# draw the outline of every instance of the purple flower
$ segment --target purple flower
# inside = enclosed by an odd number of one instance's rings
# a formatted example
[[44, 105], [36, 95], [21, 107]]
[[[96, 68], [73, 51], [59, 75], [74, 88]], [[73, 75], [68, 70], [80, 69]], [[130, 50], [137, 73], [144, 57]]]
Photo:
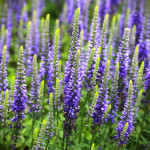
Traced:
[[106, 66], [104, 76], [103, 76], [101, 88], [99, 90], [99, 94], [94, 110], [92, 115], [93, 121], [93, 125], [91, 126], [95, 127], [97, 125], [101, 125], [103, 122], [104, 117], [106, 110], [108, 106], [108, 88], [109, 72], [110, 64], [110, 60], [108, 60]]
[[48, 137], [47, 140], [51, 139], [54, 134], [53, 127], [54, 129], [54, 123], [53, 108], [53, 98], [52, 93], [50, 93], [49, 100], [49, 107], [48, 120], [47, 125], [45, 131]]
[[126, 79], [128, 67], [129, 59], [129, 42], [130, 30], [131, 29], [127, 28], [124, 30], [124, 34], [119, 48], [119, 52], [117, 54], [116, 62], [119, 62], [119, 82], [118, 80], [119, 88], [119, 99], [122, 98], [120, 99], [124, 98], [123, 90], [126, 84]]
[[[143, 18], [142, 20], [142, 15], [139, 2], [137, 1], [139, 0], [135, 0], [133, 3], [133, 7], [131, 9], [132, 13], [131, 11], [131, 26], [132, 28], [135, 24], [136, 26], [136, 39], [138, 40], [141, 33], [142, 26], [142, 22]], [[141, 0], [140, 4], [142, 2]]]
[[[130, 134], [133, 130], [134, 129], [133, 122], [133, 114], [134, 116], [132, 103], [133, 95], [133, 91], [132, 80], [130, 80], [129, 85], [128, 93], [128, 97], [124, 106], [124, 108], [122, 112], [122, 116], [119, 118], [121, 119], [118, 123], [118, 125], [116, 129], [117, 133], [117, 136], [116, 134], [115, 139], [117, 139], [117, 141], [118, 145], [125, 144], [128, 142]], [[123, 131], [124, 127], [127, 122], [129, 123], [127, 128], [126, 131]]]
[[99, 12], [100, 24], [102, 24], [104, 20], [106, 14], [109, 14], [111, 6], [110, 8], [110, 0], [101, 0], [99, 3]]
[[44, 25], [44, 29], [42, 41], [42, 51], [41, 58], [40, 69], [39, 73], [40, 71], [40, 79], [42, 80], [43, 77], [45, 77], [46, 82], [48, 79], [49, 61], [49, 54], [51, 53], [50, 48], [49, 33], [49, 22], [50, 17], [49, 13], [46, 17], [45, 23]]
[[24, 58], [24, 62], [26, 65], [26, 72], [27, 76], [29, 76], [31, 72], [32, 68], [32, 53], [31, 55], [32, 51], [32, 26], [31, 28], [32, 25], [30, 21], [29, 20], [27, 27], [27, 33], [25, 45]]
[[107, 14], [106, 13], [105, 18], [103, 23], [103, 27], [101, 31], [100, 40], [101, 54], [99, 54], [100, 60], [99, 68], [97, 78], [97, 83], [100, 87], [100, 83], [102, 83], [102, 77], [104, 74], [105, 67], [107, 55], [106, 57], [106, 51], [107, 47], [106, 45], [107, 35], [108, 23], [109, 15]]
[[115, 74], [114, 74], [112, 86], [111, 91], [109, 98], [112, 104], [112, 107], [111, 112], [109, 116], [110, 120], [111, 118], [112, 123], [115, 122], [115, 117], [117, 116], [116, 112], [118, 111], [118, 103], [119, 105], [118, 96], [118, 86], [119, 72], [119, 62], [117, 62], [116, 67]]
[[146, 25], [147, 20], [146, 17], [142, 26], [142, 28], [139, 39], [139, 60], [140, 62], [144, 61], [145, 63], [145, 67], [149, 66], [148, 65], [149, 60], [148, 59], [148, 47], [147, 38], [148, 40], [147, 31], [150, 29], [147, 29], [147, 23]]
[[74, 3], [74, 0], [69, 0], [65, 1], [67, 2], [67, 11], [68, 9], [67, 14], [67, 22], [70, 23], [72, 22], [73, 15], [75, 10], [74, 5], [75, 1]]
[[68, 84], [66, 84], [64, 91], [64, 106], [63, 104], [64, 110], [65, 121], [64, 124], [65, 134], [66, 136], [70, 136], [71, 135], [73, 130], [76, 130], [75, 124], [76, 118], [77, 120], [77, 115], [79, 111], [79, 105], [81, 94], [81, 79], [79, 74], [80, 68], [79, 70], [80, 59], [79, 61], [80, 56], [80, 52], [78, 49], [77, 53], [76, 58], [72, 65], [74, 65], [71, 68], [71, 74], [69, 79]]
[[39, 92], [38, 94], [39, 88], [39, 82], [37, 70], [37, 57], [35, 54], [33, 58], [32, 73], [31, 88], [30, 93], [31, 95], [29, 104], [31, 105], [30, 110], [31, 111], [35, 112], [35, 113], [40, 110], [36, 109], [40, 107], [39, 105], [40, 105], [38, 101], [39, 97], [38, 96]]
[[65, 79], [66, 87], [68, 83], [71, 75], [71, 69], [75, 60], [75, 56], [77, 51], [79, 48], [79, 22], [80, 8], [78, 8], [75, 13], [74, 18], [74, 22], [72, 36], [71, 49], [70, 47], [69, 53], [68, 60], [66, 64], [65, 71]]
[[32, 22], [32, 53], [31, 53], [33, 58], [34, 55], [37, 55], [38, 57], [39, 51], [39, 43], [40, 39], [39, 28], [39, 18], [37, 12], [38, 11], [33, 11]]
[[[22, 127], [22, 121], [25, 117], [24, 112], [25, 112], [27, 97], [26, 93], [27, 93], [25, 82], [25, 70], [23, 62], [23, 46], [21, 46], [19, 52], [18, 59], [18, 61], [17, 66], [18, 64], [17, 70], [16, 77], [17, 75], [15, 82], [15, 90], [13, 95], [14, 99], [12, 106], [12, 109], [14, 116], [11, 121], [15, 124], [14, 125], [13, 128], [14, 126], [15, 133], [14, 138], [16, 139], [19, 133], [19, 130], [18, 129], [21, 129]], [[17, 128], [17, 131], [16, 130]]]
[[60, 56], [59, 51], [59, 42], [60, 44], [59, 39], [59, 28], [56, 30], [54, 44], [52, 50], [51, 57], [50, 57], [51, 59], [49, 67], [48, 80], [48, 84], [47, 82], [48, 88], [49, 93], [54, 92], [54, 91], [56, 84], [56, 78], [59, 78], [60, 80], [59, 71], [59, 67], [58, 69]]
[[6, 45], [3, 47], [2, 58], [0, 65], [0, 91], [3, 91], [1, 90], [6, 91], [8, 86], [7, 79], [7, 68], [6, 59], [6, 55], [7, 51], [5, 50], [7, 50]]
[[8, 62], [9, 55], [9, 51], [11, 42], [12, 30], [13, 26], [12, 17], [12, 9], [9, 5], [7, 15], [7, 27], [6, 25], [7, 31], [6, 43], [7, 51], [6, 59]]

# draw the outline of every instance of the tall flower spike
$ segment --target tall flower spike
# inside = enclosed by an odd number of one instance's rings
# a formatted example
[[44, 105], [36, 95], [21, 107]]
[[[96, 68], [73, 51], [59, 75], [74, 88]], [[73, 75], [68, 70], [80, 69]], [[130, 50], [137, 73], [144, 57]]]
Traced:
[[[6, 121], [8, 110], [8, 103], [9, 95], [9, 91], [7, 90], [5, 94], [5, 97], [3, 105], [3, 112], [4, 122], [5, 120]], [[5, 124], [6, 122], [3, 123]]]
[[75, 11], [74, 18], [74, 22], [73, 27], [72, 38], [71, 47], [69, 51], [69, 53], [68, 60], [66, 64], [65, 77], [65, 83], [68, 84], [71, 74], [71, 69], [75, 60], [76, 54], [79, 47], [79, 20], [80, 12], [80, 8], [79, 8]]
[[6, 44], [3, 48], [2, 56], [2, 60], [0, 66], [0, 91], [3, 91], [1, 90], [6, 91], [7, 89], [8, 84], [7, 81], [7, 71], [6, 56], [6, 48], [7, 50], [6, 46]]
[[138, 56], [139, 46], [137, 45], [135, 50], [134, 55], [132, 59], [132, 64], [130, 73], [130, 77], [133, 82], [135, 82], [137, 74], [138, 66]]
[[110, 60], [107, 60], [105, 71], [103, 79], [102, 85], [99, 91], [99, 96], [97, 100], [97, 102], [95, 106], [94, 111], [92, 115], [93, 121], [93, 127], [96, 127], [96, 125], [101, 125], [103, 123], [103, 119], [108, 106], [108, 101], [107, 103], [108, 97], [108, 86], [109, 72], [110, 64]]
[[118, 103], [119, 105], [118, 96], [118, 86], [119, 72], [119, 62], [117, 62], [116, 67], [115, 74], [113, 80], [111, 91], [110, 96], [109, 98], [112, 104], [112, 107], [111, 112], [109, 117], [112, 121], [112, 122], [116, 121], [114, 120], [117, 115], [116, 113], [118, 110]]
[[[117, 136], [114, 138], [118, 139], [118, 145], [126, 144], [128, 142], [131, 131], [132, 132], [134, 128], [133, 123], [133, 114], [134, 116], [133, 111], [132, 101], [133, 95], [133, 89], [132, 80], [130, 80], [129, 85], [128, 93], [128, 97], [126, 102], [124, 106], [124, 110], [122, 112], [122, 116], [119, 118], [121, 119], [118, 123], [118, 125], [116, 129], [117, 133]], [[124, 133], [125, 128], [124, 130], [125, 125], [128, 121], [129, 124], [128, 127]]]
[[95, 69], [93, 73], [92, 84], [91, 82], [92, 87], [94, 87], [96, 83], [96, 78], [98, 71], [100, 60], [99, 56], [98, 58], [97, 56], [95, 67]]
[[59, 58], [60, 58], [59, 53], [59, 31], [60, 33], [59, 27], [57, 30], [56, 28], [55, 37], [55, 38], [53, 50], [54, 52], [53, 56], [53, 60], [51, 64], [50, 65], [49, 73], [48, 75], [49, 77], [48, 86], [49, 90], [48, 88], [49, 93], [52, 92], [54, 92], [55, 87], [56, 83], [56, 79], [58, 76], [58, 72]]
[[119, 94], [118, 96], [120, 97], [118, 97], [120, 100], [121, 96], [124, 101], [125, 94], [122, 92], [125, 87], [126, 83], [126, 79], [128, 67], [129, 59], [129, 44], [130, 30], [131, 29], [127, 28], [123, 30], [125, 31], [124, 32], [123, 37], [121, 43], [119, 47], [119, 52], [117, 54], [116, 62], [119, 62], [119, 83], [118, 81], [119, 87]]
[[40, 84], [39, 95], [38, 96], [39, 102], [39, 106], [38, 110], [41, 110], [42, 102], [43, 102], [44, 92], [44, 79]]
[[17, 69], [15, 85], [15, 90], [13, 95], [14, 99], [12, 106], [12, 110], [14, 115], [14, 117], [11, 121], [15, 124], [13, 126], [14, 130], [13, 128], [14, 134], [14, 140], [17, 141], [19, 133], [19, 131], [22, 127], [22, 121], [25, 117], [24, 112], [25, 112], [27, 97], [26, 93], [27, 93], [25, 82], [25, 68], [23, 62], [23, 46], [21, 46], [19, 51], [18, 58]]
[[110, 45], [113, 45], [114, 46], [113, 42], [114, 40], [114, 34], [116, 21], [116, 16], [114, 16], [112, 20], [110, 33], [109, 38], [108, 44], [109, 42], [108, 47], [109, 49]]
[[31, 84], [32, 86], [30, 92], [31, 96], [30, 94], [30, 99], [29, 103], [30, 107], [30, 111], [33, 111], [35, 113], [40, 110], [36, 109], [39, 107], [38, 97], [39, 83], [38, 75], [37, 64], [37, 56], [35, 55], [33, 56], [32, 71], [32, 77]]
[[3, 105], [4, 93], [2, 89], [0, 99], [0, 120], [2, 123], [3, 115]]
[[[96, 84], [94, 82], [96, 81], [92, 82], [91, 82], [93, 77], [94, 69], [95, 61], [94, 60], [95, 50], [97, 49], [93, 48], [90, 55], [86, 68], [85, 73], [85, 88], [86, 86], [87, 90], [91, 90], [91, 87], [92, 86], [93, 86], [92, 89], [93, 88], [95, 87], [93, 85]], [[98, 49], [98, 54], [100, 54], [101, 48]]]
[[92, 115], [93, 112], [98, 98], [98, 91], [96, 91], [95, 95], [94, 93], [94, 97], [92, 103], [92, 104], [89, 111], [89, 115]]
[[52, 139], [52, 137], [54, 134], [53, 127], [54, 129], [54, 123], [53, 108], [53, 95], [54, 94], [50, 93], [49, 98], [49, 107], [48, 112], [49, 110], [48, 116], [48, 120], [45, 132], [46, 132], [46, 133], [48, 137], [47, 138], [48, 141], [51, 137]]
[[75, 130], [75, 122], [77, 118], [77, 115], [79, 111], [79, 105], [81, 94], [81, 82], [79, 74], [80, 56], [80, 50], [78, 50], [76, 56], [76, 58], [74, 62], [74, 66], [71, 69], [71, 74], [70, 79], [66, 87], [65, 86], [64, 95], [64, 111], [65, 121], [64, 125], [65, 133], [66, 136], [70, 136], [73, 130]]
[[40, 130], [38, 138], [36, 144], [36, 146], [34, 146], [34, 150], [44, 149], [46, 147], [43, 146], [45, 131], [44, 133], [46, 125], [46, 121], [44, 118], [41, 129]]
[[39, 29], [39, 20], [37, 12], [38, 13], [35, 9], [33, 12], [32, 18], [32, 22], [33, 26], [32, 27], [32, 46], [31, 57], [32, 55], [31, 60], [33, 56], [36, 55], [38, 56], [39, 48], [39, 42], [40, 38]]
[[98, 43], [97, 39], [98, 35], [97, 36], [98, 30], [98, 6], [96, 6], [94, 12], [93, 18], [92, 22], [90, 36], [89, 43], [88, 54], [89, 52], [88, 56], [89, 55], [91, 54], [91, 50], [95, 47], [96, 49], [98, 44], [97, 41]]
[[56, 80], [55, 96], [55, 103], [57, 104], [55, 104], [57, 111], [59, 109], [60, 105], [60, 97], [59, 99], [60, 93], [60, 82], [58, 77]]
[[138, 71], [137, 76], [135, 83], [135, 93], [138, 93], [142, 86], [143, 70], [144, 70], [144, 60], [141, 64], [141, 65]]
[[48, 59], [50, 48], [49, 33], [49, 26], [50, 16], [51, 15], [47, 14], [46, 19], [44, 24], [44, 28], [42, 42], [42, 52], [41, 56], [40, 71], [40, 78], [42, 79], [44, 76], [46, 81], [47, 81], [49, 66], [49, 57]]
[[1, 27], [0, 41], [0, 62], [2, 58], [2, 51], [5, 41], [5, 35], [6, 37], [5, 33], [6, 34], [5, 30], [6, 32], [5, 27], [3, 24]]
[[54, 76], [56, 77], [58, 73], [58, 67], [59, 53], [59, 35], [60, 31], [58, 27], [55, 34], [55, 38], [54, 51], [54, 66], [53, 64], [54, 68]]
[[134, 108], [134, 119], [136, 119], [136, 118], [140, 104], [142, 97], [143, 89], [141, 89], [140, 92], [139, 92], [137, 97], [136, 100]]
[[104, 58], [105, 60], [106, 55], [105, 57], [106, 42], [107, 36], [107, 32], [108, 24], [109, 16], [110, 15], [106, 14], [103, 24], [103, 27], [101, 32], [100, 45], [102, 49], [102, 57], [101, 55], [103, 61]]
[[101, 31], [100, 43], [101, 49], [101, 56], [98, 57], [101, 57], [100, 64], [99, 63], [98, 77], [97, 75], [98, 80], [98, 84], [102, 83], [102, 77], [104, 74], [105, 67], [106, 63], [106, 56], [107, 58], [106, 53], [106, 44], [107, 34], [108, 22], [109, 16], [110, 15], [106, 14], [103, 24], [103, 27]]
[[38, 138], [38, 129], [36, 127], [34, 134], [34, 141], [32, 149], [35, 150], [36, 150], [36, 145]]
[[31, 22], [29, 21], [27, 25], [27, 34], [25, 46], [24, 57], [24, 63], [26, 63], [26, 73], [29, 77], [31, 70], [32, 60], [31, 56], [32, 57], [31, 53], [32, 51], [32, 35], [31, 31], [32, 33], [31, 26]]
[[131, 39], [132, 51], [134, 50], [136, 41], [136, 25], [134, 25], [132, 29]]
[[[42, 50], [43, 30], [44, 29], [44, 22], [45, 22], [44, 18], [42, 18], [40, 22], [39, 32], [40, 32], [40, 49], [39, 49], [39, 54], [41, 54], [43, 52], [41, 51]], [[41, 50], [40, 50], [41, 49]]]

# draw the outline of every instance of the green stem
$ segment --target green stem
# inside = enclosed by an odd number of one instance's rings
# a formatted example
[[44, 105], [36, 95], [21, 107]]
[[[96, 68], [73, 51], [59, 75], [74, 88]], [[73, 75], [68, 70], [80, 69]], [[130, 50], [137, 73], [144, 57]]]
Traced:
[[138, 138], [136, 146], [136, 149], [138, 149], [140, 138], [140, 137], [143, 127], [144, 118], [142, 118], [142, 122], [140, 130], [140, 133], [138, 134]]
[[54, 150], [55, 150], [55, 147], [57, 138], [55, 138], [53, 149]]
[[64, 148], [65, 136], [64, 129], [63, 131], [63, 135], [62, 146], [62, 150], [64, 150]]
[[142, 117], [142, 122], [140, 130], [140, 133], [138, 134], [138, 138], [136, 146], [136, 149], [138, 149], [139, 144], [140, 140], [140, 136], [142, 132], [143, 128], [144, 118], [145, 120], [145, 115], [147, 111], [146, 112], [147, 108], [145, 106], [144, 112], [143, 119]]
[[4, 134], [3, 132], [4, 136], [3, 140], [4, 142], [4, 150], [5, 148], [5, 139], [6, 141], [5, 136], [5, 122], [6, 120], [4, 118]]
[[25, 143], [28, 139], [32, 131], [32, 127], [28, 135], [22, 145], [20, 146], [19, 150], [21, 150]]
[[18, 131], [17, 124], [18, 126], [18, 119], [15, 127], [15, 137], [14, 142], [16, 148], [17, 139]]
[[81, 139], [81, 135], [83, 127], [83, 122], [84, 118], [82, 114], [81, 128], [80, 132], [79, 139], [78, 143], [80, 143]]
[[57, 128], [58, 126], [59, 115], [58, 108], [58, 104], [57, 106]]
[[32, 149], [33, 143], [33, 137], [34, 129], [33, 131], [35, 122], [34, 116], [35, 118], [35, 113], [33, 114], [32, 127], [32, 138], [31, 147]]
[[88, 92], [86, 98], [85, 103], [84, 103], [82, 108], [81, 109], [81, 110], [78, 115], [77, 117], [78, 119], [80, 115], [81, 115], [85, 108], [87, 102], [90, 95], [90, 92]]
[[92, 136], [92, 140], [90, 145], [90, 149], [91, 149], [93, 141], [94, 141], [94, 138], [96, 134], [96, 128], [95, 128], [93, 133]]
[[49, 142], [49, 138], [46, 146], [46, 149], [44, 150], [47, 150]]
[[68, 150], [68, 148], [69, 142], [68, 144], [69, 140], [69, 136], [66, 140], [66, 149], [64, 150]]
[[[107, 134], [108, 135], [107, 133], [106, 138], [104, 137], [104, 143], [103, 148], [105, 147], [105, 142], [107, 138]], [[104, 135], [105, 136], [107, 127], [106, 125], [104, 132]], [[109, 125], [108, 128], [109, 130]]]

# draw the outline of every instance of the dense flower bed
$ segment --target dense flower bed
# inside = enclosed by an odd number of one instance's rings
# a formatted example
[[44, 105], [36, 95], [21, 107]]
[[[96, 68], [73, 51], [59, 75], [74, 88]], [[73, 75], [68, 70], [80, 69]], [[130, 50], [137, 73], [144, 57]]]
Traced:
[[[127, 149], [131, 150], [150, 149], [150, 85], [150, 68], [149, 64], [150, 38], [150, 4], [149, 0], [67, 0], [63, 3], [58, 0], [53, 1], [35, 0], [30, 1], [22, 0], [1, 0], [0, 5], [0, 103], [0, 145], [3, 150], [16, 149], [16, 150], [27, 149], [32, 149], [36, 150], [45, 149], [50, 149], [75, 150], [79, 149], [88, 150], [107, 149], [120, 150]], [[58, 19], [54, 14], [58, 12], [60, 8], [63, 8]], [[52, 6], [55, 12], [50, 11], [48, 6]], [[44, 12], [52, 12], [52, 17], [50, 13], [44, 16]]]

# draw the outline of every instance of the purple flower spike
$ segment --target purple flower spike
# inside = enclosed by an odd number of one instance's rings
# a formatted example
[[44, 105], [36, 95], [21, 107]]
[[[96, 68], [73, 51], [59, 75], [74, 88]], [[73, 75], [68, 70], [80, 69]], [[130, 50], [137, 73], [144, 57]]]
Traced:
[[[126, 144], [128, 142], [130, 134], [133, 130], [134, 129], [133, 122], [133, 114], [134, 116], [132, 103], [133, 95], [133, 89], [132, 80], [130, 80], [129, 85], [128, 93], [128, 97], [126, 102], [124, 106], [124, 110], [122, 112], [122, 116], [119, 118], [121, 119], [118, 123], [118, 125], [116, 129], [117, 133], [117, 136], [116, 134], [115, 139], [119, 140], [118, 141], [117, 144], [118, 142], [118, 145]], [[128, 126], [124, 132], [124, 126], [125, 126], [128, 121]]]
[[17, 140], [18, 138], [19, 133], [19, 129], [23, 128], [22, 127], [22, 121], [25, 117], [25, 114], [24, 116], [26, 105], [27, 97], [26, 93], [27, 93], [25, 82], [25, 68], [23, 62], [23, 46], [21, 46], [19, 52], [18, 59], [18, 61], [17, 65], [18, 65], [17, 69], [15, 85], [15, 90], [13, 95], [14, 99], [12, 106], [12, 109], [14, 116], [11, 121], [13, 121], [11, 122], [15, 124], [13, 126], [15, 134], [14, 135], [14, 140]]

